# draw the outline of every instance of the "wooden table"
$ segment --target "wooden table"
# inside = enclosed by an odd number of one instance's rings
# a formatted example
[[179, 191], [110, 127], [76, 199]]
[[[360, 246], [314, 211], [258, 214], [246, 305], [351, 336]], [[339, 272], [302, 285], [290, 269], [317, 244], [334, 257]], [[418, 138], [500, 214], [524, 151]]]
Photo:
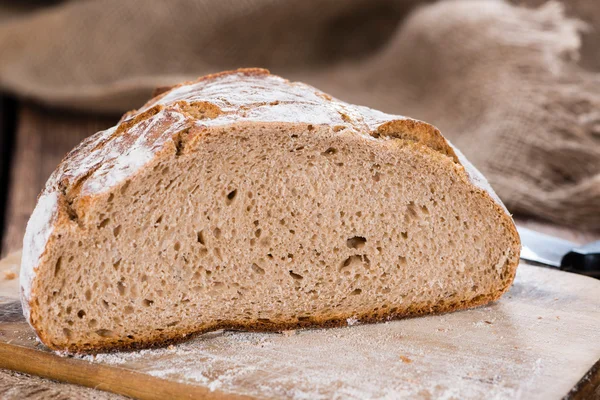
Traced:
[[[4, 218], [0, 217], [0, 256], [21, 248], [24, 231], [28, 218], [34, 207], [36, 198], [47, 178], [67, 152], [84, 138], [100, 130], [114, 125], [118, 120], [119, 116], [105, 116], [74, 114], [62, 111], [46, 109], [26, 103], [18, 103], [8, 98], [0, 98], [0, 213]], [[118, 399], [123, 397], [116, 395], [72, 385], [65, 384], [0, 369], [0, 398], [45, 398]], [[520, 224], [581, 243], [588, 241], [600, 239], [600, 232], [582, 232], [528, 220], [520, 219]]]

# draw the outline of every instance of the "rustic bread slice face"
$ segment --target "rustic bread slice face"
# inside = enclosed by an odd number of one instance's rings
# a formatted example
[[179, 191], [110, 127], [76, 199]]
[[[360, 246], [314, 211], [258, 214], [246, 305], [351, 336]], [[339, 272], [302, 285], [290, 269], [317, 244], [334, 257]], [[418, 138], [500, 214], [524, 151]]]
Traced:
[[[176, 340], [193, 333], [219, 329], [280, 330], [301, 327], [342, 325], [350, 318], [366, 322], [473, 307], [499, 298], [512, 282], [518, 261], [519, 241], [512, 220], [475, 170], [455, 151], [431, 125], [338, 102], [305, 85], [293, 84], [259, 70], [245, 70], [213, 76], [172, 89], [123, 121], [117, 128], [94, 135], [68, 156], [51, 179], [31, 219], [24, 244], [23, 272], [21, 279], [24, 311], [43, 343], [52, 348], [77, 352], [151, 345]], [[255, 102], [257, 95], [268, 101]]]

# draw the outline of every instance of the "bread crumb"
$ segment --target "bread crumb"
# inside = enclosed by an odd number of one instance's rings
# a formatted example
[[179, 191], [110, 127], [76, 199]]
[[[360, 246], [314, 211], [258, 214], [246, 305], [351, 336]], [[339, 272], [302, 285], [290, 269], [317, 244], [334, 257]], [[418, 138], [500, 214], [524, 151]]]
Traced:
[[296, 334], [296, 330], [286, 330], [281, 332], [282, 335], [287, 337], [294, 336]]
[[353, 326], [358, 324], [359, 322], [359, 320], [355, 317], [351, 317], [346, 320], [348, 326]]
[[7, 280], [12, 280], [16, 278], [17, 276], [17, 275], [14, 271], [10, 270], [5, 270], [4, 273], [4, 278]]
[[411, 359], [403, 355], [400, 355], [400, 359], [403, 363], [407, 363], [408, 364], [414, 362]]
[[170, 344], [167, 348], [172, 351], [175, 350], [175, 346], [171, 344], [171, 346]]

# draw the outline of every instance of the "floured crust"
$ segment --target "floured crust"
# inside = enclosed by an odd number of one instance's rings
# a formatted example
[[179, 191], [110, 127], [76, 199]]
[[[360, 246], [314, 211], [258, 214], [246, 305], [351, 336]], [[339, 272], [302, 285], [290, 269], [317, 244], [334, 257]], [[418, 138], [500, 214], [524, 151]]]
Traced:
[[[400, 116], [390, 115], [364, 107], [347, 104], [302, 83], [290, 82], [261, 69], [243, 69], [210, 75], [163, 90], [140, 109], [126, 114], [117, 126], [93, 135], [68, 154], [48, 181], [28, 226], [24, 240], [21, 285], [23, 310], [29, 322], [30, 308], [36, 294], [34, 282], [37, 268], [42, 262], [54, 238], [56, 227], [75, 222], [85, 225], [88, 205], [97, 197], [126, 182], [157, 157], [169, 157], [174, 153], [182, 152], [209, 128], [234, 125], [240, 123], [292, 123], [330, 126], [334, 130], [350, 131], [373, 140], [386, 140], [401, 139], [415, 143], [426, 151], [433, 151], [442, 158], [450, 158], [476, 192], [492, 201], [500, 216], [500, 221], [518, 242], [515, 226], [504, 206], [483, 177], [441, 134], [435, 127], [423, 122]], [[421, 309], [402, 315], [357, 316], [362, 321], [377, 321], [432, 312], [444, 312], [485, 303], [498, 298], [508, 288], [518, 264], [518, 253], [511, 264], [509, 283], [488, 298], [475, 300], [467, 304], [448, 305], [437, 310]], [[225, 323], [218, 327], [269, 330], [278, 330], [309, 326], [340, 326], [346, 321], [331, 319], [322, 321], [310, 321], [305, 324], [280, 322], [265, 326]], [[163, 342], [162, 338], [148, 338], [145, 345]], [[33, 327], [42, 339], [44, 334], [40, 327]], [[180, 332], [185, 336], [194, 332]]]

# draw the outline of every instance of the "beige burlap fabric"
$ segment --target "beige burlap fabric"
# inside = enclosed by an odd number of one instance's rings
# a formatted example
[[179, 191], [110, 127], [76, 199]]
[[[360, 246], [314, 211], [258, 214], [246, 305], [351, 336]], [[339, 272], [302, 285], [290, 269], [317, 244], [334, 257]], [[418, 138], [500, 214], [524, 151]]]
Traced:
[[285, 77], [306, 81], [344, 100], [422, 119], [437, 125], [484, 172], [512, 212], [528, 214], [583, 228], [600, 229], [600, 32], [600, 3], [596, 0], [577, 0], [566, 2], [566, 13], [561, 3], [527, 0], [527, 7], [498, 0], [423, 1], [413, 0], [187, 0], [80, 0], [60, 4], [17, 17], [0, 19], [0, 86], [6, 90], [55, 106], [106, 112], [120, 112], [139, 106], [155, 87], [225, 69], [254, 66], [265, 67]]

